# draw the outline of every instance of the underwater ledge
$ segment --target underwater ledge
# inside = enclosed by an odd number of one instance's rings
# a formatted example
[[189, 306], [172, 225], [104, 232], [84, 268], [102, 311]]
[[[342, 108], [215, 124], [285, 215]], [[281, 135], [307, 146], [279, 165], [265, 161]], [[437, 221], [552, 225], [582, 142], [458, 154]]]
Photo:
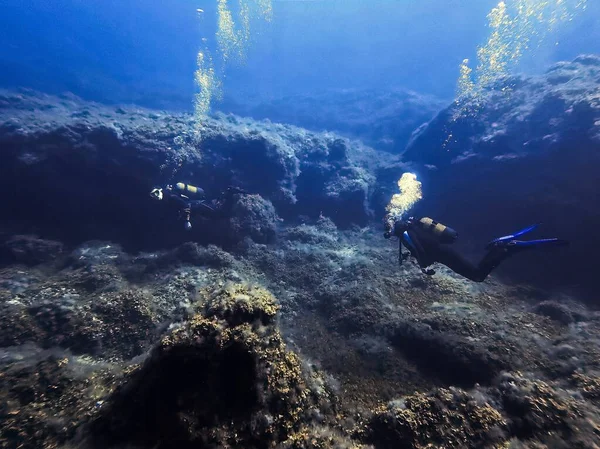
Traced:
[[[11, 211], [10, 220], [4, 220], [3, 226], [13, 220], [22, 229], [76, 243], [95, 238], [116, 241], [134, 250], [171, 246], [183, 240], [170, 240], [172, 221], [165, 217], [150, 199], [149, 192], [154, 186], [181, 181], [200, 186], [213, 195], [231, 185], [235, 185], [272, 203], [280, 217], [288, 219], [304, 215], [315, 218], [322, 214], [332, 218], [339, 226], [364, 225], [373, 218], [372, 199], [376, 186], [375, 167], [393, 158], [361, 144], [329, 133], [315, 133], [291, 126], [274, 124], [221, 114], [205, 119], [198, 128], [192, 116], [125, 107], [114, 108], [83, 101], [69, 95], [58, 97], [30, 91], [16, 92], [1, 91], [0, 96], [0, 145], [3, 162], [0, 168], [0, 187], [7, 190], [6, 209]], [[186, 237], [201, 241], [226, 243], [239, 237], [216, 232], [208, 226], [200, 226]], [[119, 217], [117, 227], [113, 217]]]

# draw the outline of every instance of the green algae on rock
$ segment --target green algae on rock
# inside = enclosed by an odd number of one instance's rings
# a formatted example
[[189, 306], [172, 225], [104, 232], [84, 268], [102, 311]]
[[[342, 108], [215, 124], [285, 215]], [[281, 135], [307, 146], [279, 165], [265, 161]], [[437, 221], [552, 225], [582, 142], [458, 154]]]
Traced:
[[309, 411], [330, 400], [327, 390], [311, 391], [310, 373], [304, 373], [299, 356], [288, 350], [274, 321], [278, 306], [274, 297], [263, 288], [232, 285], [208, 293], [201, 303], [204, 310], [170, 331], [151, 352], [144, 364], [134, 372], [108, 402], [105, 412], [91, 427], [96, 447], [124, 443], [142, 447], [172, 447], [173, 442], [217, 445], [228, 447], [268, 447], [270, 442], [283, 441], [308, 418]]
[[419, 393], [394, 401], [375, 410], [367, 432], [367, 439], [380, 448], [389, 448], [402, 447], [420, 449], [435, 447], [462, 448], [474, 448], [489, 447], [502, 441], [502, 431], [507, 425], [501, 413], [488, 403], [479, 403], [475, 397], [463, 390], [452, 388], [450, 389], [439, 389], [427, 394]]

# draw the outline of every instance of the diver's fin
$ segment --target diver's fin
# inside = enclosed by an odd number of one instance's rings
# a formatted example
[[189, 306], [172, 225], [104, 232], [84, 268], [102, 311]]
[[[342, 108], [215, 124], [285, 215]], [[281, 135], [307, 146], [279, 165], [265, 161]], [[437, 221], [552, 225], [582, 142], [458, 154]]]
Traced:
[[534, 224], [518, 231], [513, 234], [508, 235], [497, 238], [490, 241], [486, 246], [486, 250], [495, 245], [504, 243], [509, 242], [536, 229], [540, 224]]
[[540, 225], [540, 223], [536, 223], [538, 224], [534, 224], [514, 233], [513, 236], [514, 238], [519, 237], [533, 231], [533, 230], [537, 229]]
[[558, 246], [565, 246], [570, 243], [566, 240], [555, 238], [550, 238], [548, 239], [542, 239], [527, 241], [513, 240], [508, 243], [508, 247], [525, 248], [539, 247]]

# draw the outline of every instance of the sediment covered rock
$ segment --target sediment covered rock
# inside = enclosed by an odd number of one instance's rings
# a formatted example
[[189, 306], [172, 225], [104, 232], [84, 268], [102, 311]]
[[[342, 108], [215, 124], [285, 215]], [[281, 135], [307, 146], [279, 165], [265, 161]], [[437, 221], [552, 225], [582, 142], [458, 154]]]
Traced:
[[403, 397], [375, 410], [367, 425], [364, 438], [380, 449], [400, 447], [420, 449], [436, 446], [454, 448], [540, 447], [571, 447], [594, 448], [598, 437], [598, 420], [588, 403], [573, 397], [573, 393], [556, 384], [532, 380], [520, 374], [507, 373], [489, 388], [476, 387], [468, 392], [457, 388], [438, 389], [426, 394], [417, 394]]
[[495, 444], [503, 443], [506, 423], [501, 413], [489, 404], [460, 389], [440, 389], [428, 394], [417, 394], [394, 401], [375, 410], [369, 426], [367, 440], [375, 444], [376, 448], [387, 449], [402, 447], [420, 449], [435, 446], [454, 448], [464, 447], [471, 448], [491, 447]]
[[575, 321], [565, 324], [539, 312], [557, 299], [530, 289], [508, 287], [493, 281], [473, 285], [443, 270], [427, 278], [410, 263], [397, 268], [396, 249], [374, 232], [339, 230], [327, 217], [286, 229], [272, 245], [245, 242], [243, 251], [234, 255], [216, 247], [189, 243], [169, 251], [131, 255], [105, 242], [87, 242], [61, 258], [36, 266], [16, 265], [0, 270], [0, 435], [15, 447], [186, 447], [202, 445], [238, 448], [424, 448], [431, 444], [448, 447], [500, 447], [512, 445], [592, 448], [597, 425], [600, 319], [583, 305], [563, 300]]
[[117, 376], [104, 366], [88, 364], [85, 360], [75, 360], [68, 354], [58, 351], [43, 352], [34, 346], [1, 349], [2, 363], [0, 367], [0, 441], [5, 448], [35, 449], [40, 447], [53, 448], [66, 447], [68, 441], [75, 437], [78, 427], [96, 414], [99, 404], [98, 399], [109, 392]]
[[36, 265], [56, 259], [63, 252], [63, 244], [59, 242], [55, 241], [40, 239], [35, 236], [29, 235], [17, 235], [9, 238], [0, 245], [0, 260], [3, 263], [16, 263], [28, 265]]

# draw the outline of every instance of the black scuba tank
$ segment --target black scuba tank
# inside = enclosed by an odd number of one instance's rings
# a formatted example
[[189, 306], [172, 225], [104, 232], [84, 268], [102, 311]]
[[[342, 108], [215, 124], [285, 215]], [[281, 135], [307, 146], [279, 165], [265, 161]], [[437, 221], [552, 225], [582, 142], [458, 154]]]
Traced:
[[453, 243], [458, 237], [458, 233], [453, 229], [440, 223], [435, 221], [427, 216], [422, 218], [414, 221], [415, 225], [424, 231], [435, 237], [440, 243], [445, 244], [449, 244]]

